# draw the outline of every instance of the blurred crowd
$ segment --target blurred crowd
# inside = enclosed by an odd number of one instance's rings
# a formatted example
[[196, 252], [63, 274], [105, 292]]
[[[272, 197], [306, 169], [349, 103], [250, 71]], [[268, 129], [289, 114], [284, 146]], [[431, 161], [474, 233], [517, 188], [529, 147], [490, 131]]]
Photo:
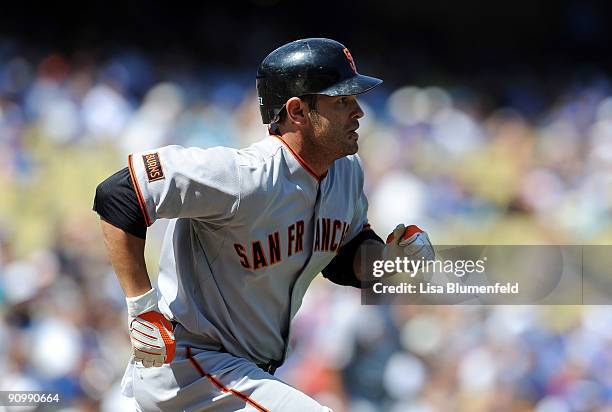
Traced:
[[[154, 62], [139, 53], [120, 53], [101, 62], [84, 55], [23, 56], [0, 47], [0, 339], [0, 390], [42, 390], [61, 393], [63, 411], [131, 410], [117, 389], [129, 354], [125, 305], [121, 290], [106, 257], [96, 215], [90, 210], [96, 185], [125, 164], [128, 152], [170, 144], [206, 147], [218, 145], [243, 147], [266, 136], [256, 104], [253, 67], [242, 71]], [[526, 86], [517, 85], [507, 106], [493, 107], [486, 103], [488, 96], [461, 85], [384, 88], [360, 100], [366, 113], [360, 124], [360, 154], [364, 161], [372, 227], [383, 237], [399, 222], [420, 224], [436, 244], [603, 244], [612, 241], [612, 83], [601, 75], [569, 83], [551, 98], [534, 97]], [[277, 375], [337, 411], [375, 412], [494, 411], [612, 411], [612, 308], [605, 306], [362, 306], [358, 290], [336, 287], [320, 277], [315, 280], [295, 321], [292, 354]], [[148, 232], [147, 263], [154, 279], [164, 222], [157, 222]]]

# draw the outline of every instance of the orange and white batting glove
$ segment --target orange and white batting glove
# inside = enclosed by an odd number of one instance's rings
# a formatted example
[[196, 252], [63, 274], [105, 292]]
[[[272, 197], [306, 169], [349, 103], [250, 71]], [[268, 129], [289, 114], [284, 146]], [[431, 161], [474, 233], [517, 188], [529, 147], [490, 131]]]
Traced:
[[415, 225], [406, 226], [400, 223], [387, 238], [384, 254], [384, 259], [394, 259], [398, 257], [402, 258], [406, 257], [412, 261], [420, 260], [422, 259], [428, 261], [435, 259], [435, 251], [426, 232]]
[[166, 363], [170, 363], [173, 359], [176, 345], [172, 325], [159, 311], [157, 304], [157, 294], [155, 288], [139, 296], [126, 298], [128, 313], [130, 335], [133, 351], [133, 358], [136, 362], [140, 361], [144, 367], [159, 367]]

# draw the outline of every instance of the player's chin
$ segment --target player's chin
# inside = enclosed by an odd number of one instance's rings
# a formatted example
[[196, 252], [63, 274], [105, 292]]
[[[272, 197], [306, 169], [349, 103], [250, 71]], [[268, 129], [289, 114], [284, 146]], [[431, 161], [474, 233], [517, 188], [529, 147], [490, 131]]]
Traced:
[[345, 156], [352, 155], [357, 153], [359, 147], [357, 141], [359, 136], [354, 131], [350, 133], [346, 134], [338, 141], [338, 145], [337, 147], [341, 156]]
[[352, 155], [357, 153], [359, 148], [358, 143], [356, 140], [355, 141], [349, 142], [348, 143], [345, 148], [346, 155]]

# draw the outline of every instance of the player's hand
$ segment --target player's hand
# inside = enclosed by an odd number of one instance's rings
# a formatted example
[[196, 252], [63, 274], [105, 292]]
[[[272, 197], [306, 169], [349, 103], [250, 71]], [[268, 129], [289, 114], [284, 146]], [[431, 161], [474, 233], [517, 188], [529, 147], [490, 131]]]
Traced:
[[402, 258], [407, 257], [409, 260], [414, 261], [423, 259], [429, 261], [435, 259], [435, 252], [433, 247], [426, 232], [415, 225], [406, 226], [400, 223], [387, 238], [384, 253], [384, 259], [392, 260], [398, 257]]
[[157, 295], [154, 288], [148, 292], [140, 296], [126, 299], [128, 306], [129, 324], [130, 338], [132, 343], [133, 353], [133, 357], [136, 362], [140, 361], [144, 367], [159, 367], [166, 363], [170, 363], [173, 359], [176, 345], [172, 325], [158, 310], [157, 305]]

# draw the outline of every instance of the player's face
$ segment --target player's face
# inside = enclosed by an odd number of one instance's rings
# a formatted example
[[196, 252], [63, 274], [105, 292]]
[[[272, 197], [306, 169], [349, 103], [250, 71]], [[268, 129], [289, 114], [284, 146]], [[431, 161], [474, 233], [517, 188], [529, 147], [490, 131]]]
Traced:
[[364, 113], [359, 105], [355, 96], [332, 96], [317, 95], [316, 111], [309, 113], [313, 127], [313, 138], [321, 148], [337, 158], [357, 153], [358, 147], [358, 140], [359, 136], [356, 130], [359, 126], [359, 119], [363, 117]]

